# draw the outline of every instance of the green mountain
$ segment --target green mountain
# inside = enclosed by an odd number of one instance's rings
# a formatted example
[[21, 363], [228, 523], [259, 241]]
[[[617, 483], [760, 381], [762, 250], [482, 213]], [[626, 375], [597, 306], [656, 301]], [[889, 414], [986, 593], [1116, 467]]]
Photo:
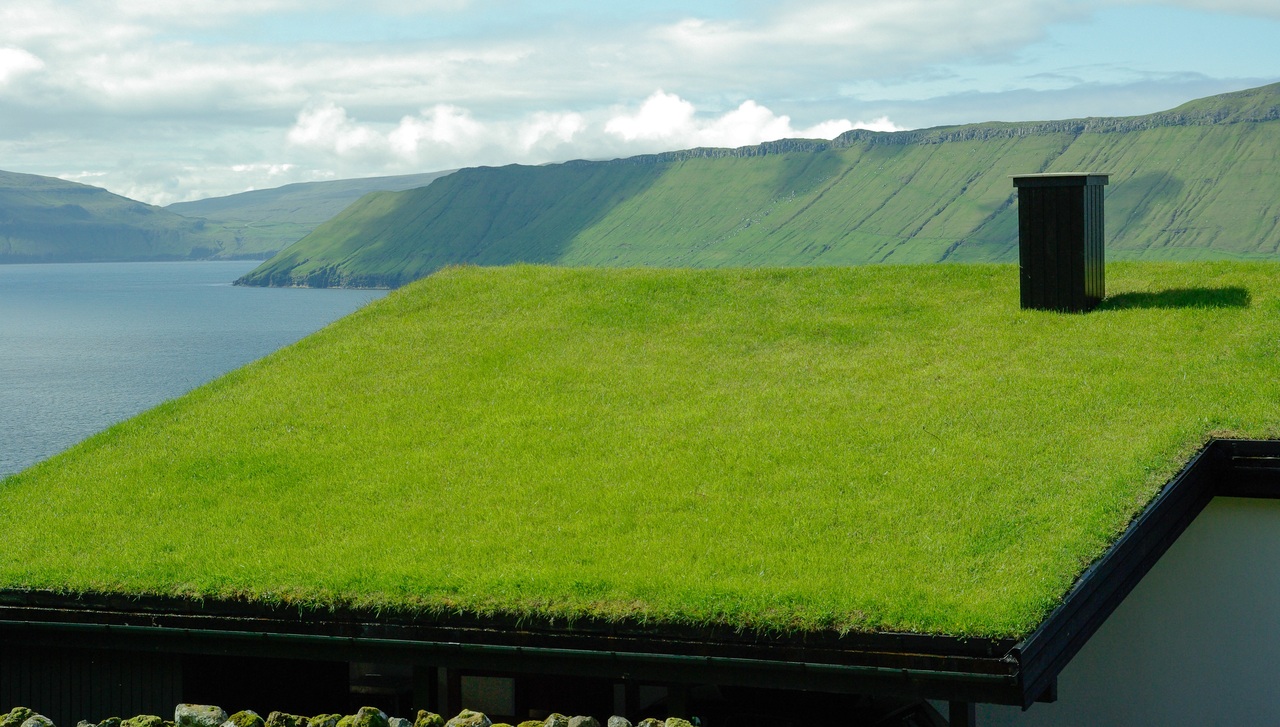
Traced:
[[193, 259], [217, 255], [223, 250], [224, 230], [198, 219], [189, 219], [169, 211], [120, 196], [99, 188], [48, 177], [0, 171], [0, 263]]
[[266, 257], [297, 241], [365, 194], [376, 191], [396, 191], [426, 186], [439, 177], [449, 174], [451, 170], [429, 173], [291, 184], [280, 187], [169, 205], [165, 209], [188, 217], [201, 218], [228, 228], [233, 245], [243, 254], [261, 254]]
[[1144, 116], [1019, 123], [987, 123], [890, 133], [853, 130], [832, 141], [787, 140], [734, 149], [696, 149], [608, 161], [461, 170], [425, 188], [369, 194], [242, 279], [244, 284], [395, 287], [450, 264], [527, 262], [611, 266], [668, 266], [845, 265], [877, 262], [1014, 261], [1016, 254], [1016, 206], [1010, 174], [1064, 171], [1111, 173], [1106, 209], [1108, 253], [1112, 259], [1269, 258], [1280, 252], [1280, 215], [1275, 180], [1280, 168], [1280, 84], [1193, 101], [1173, 110]]
[[277, 188], [158, 207], [117, 195], [100, 188], [49, 177], [0, 171], [0, 263], [124, 261], [218, 258], [266, 258], [298, 240], [364, 194], [377, 190], [398, 190], [424, 186], [449, 172], [295, 184]]

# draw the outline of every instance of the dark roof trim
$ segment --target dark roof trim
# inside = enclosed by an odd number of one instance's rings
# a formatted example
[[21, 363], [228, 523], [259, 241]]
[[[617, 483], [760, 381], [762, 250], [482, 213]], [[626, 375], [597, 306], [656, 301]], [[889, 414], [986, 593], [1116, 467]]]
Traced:
[[336, 608], [319, 610], [241, 601], [212, 601], [99, 594], [74, 595], [29, 591], [0, 591], [0, 642], [59, 645], [70, 635], [83, 647], [337, 660], [408, 660], [451, 667], [634, 679], [678, 683], [708, 683], [1022, 705], [1054, 698], [1057, 675], [1214, 495], [1280, 497], [1280, 442], [1214, 440], [1207, 444], [1132, 523], [1101, 559], [1087, 569], [1061, 603], [1031, 635], [1021, 641], [894, 633], [764, 633], [717, 625], [681, 625], [583, 620], [567, 623], [523, 617], [409, 613]]
[[659, 625], [642, 630], [623, 624], [538, 625], [442, 615], [411, 619], [372, 613], [301, 613], [295, 609], [223, 602], [201, 604], [173, 599], [90, 598], [83, 601], [56, 594], [12, 591], [0, 594], [0, 641], [41, 646], [75, 643], [96, 648], [356, 661], [407, 661], [444, 666], [525, 673], [549, 673], [677, 683], [699, 683], [920, 697], [1016, 703], [1019, 692], [1016, 664], [1008, 658], [1009, 644], [904, 634], [876, 634], [831, 641], [817, 633], [809, 644], [802, 638], [728, 632], [713, 640], [665, 630]]
[[1128, 527], [1107, 553], [1084, 572], [1060, 605], [1031, 635], [1016, 646], [1011, 653], [1020, 664], [1024, 708], [1054, 688], [1059, 673], [1215, 495], [1280, 498], [1280, 441], [1214, 439], [1205, 446]]
[[648, 653], [458, 642], [429, 642], [392, 638], [348, 637], [306, 634], [80, 623], [76, 624], [4, 620], [0, 622], [0, 635], [23, 634], [22, 643], [52, 646], [65, 645], [70, 636], [80, 645], [133, 650], [251, 656], [272, 656], [325, 660], [414, 661], [464, 668], [626, 679], [660, 682], [718, 683], [765, 688], [792, 688], [833, 692], [913, 694], [919, 689], [940, 688], [962, 699], [990, 688], [1010, 690], [1017, 684], [1013, 673], [989, 673], [804, 662], [662, 653]]

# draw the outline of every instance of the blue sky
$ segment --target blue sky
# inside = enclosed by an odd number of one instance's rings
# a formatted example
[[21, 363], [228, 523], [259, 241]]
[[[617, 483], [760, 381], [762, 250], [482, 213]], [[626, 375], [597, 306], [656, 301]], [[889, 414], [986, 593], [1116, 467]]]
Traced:
[[64, 177], [158, 204], [306, 181], [439, 170], [480, 164], [541, 163], [578, 158], [605, 158], [694, 146], [736, 146], [784, 136], [826, 136], [857, 126], [885, 130], [985, 121], [1131, 115], [1163, 110], [1198, 97], [1280, 81], [1280, 3], [1273, 0], [864, 0], [840, 2], [805, 0], [614, 3], [501, 0], [185, 0], [6, 0], [0, 7], [0, 169]]

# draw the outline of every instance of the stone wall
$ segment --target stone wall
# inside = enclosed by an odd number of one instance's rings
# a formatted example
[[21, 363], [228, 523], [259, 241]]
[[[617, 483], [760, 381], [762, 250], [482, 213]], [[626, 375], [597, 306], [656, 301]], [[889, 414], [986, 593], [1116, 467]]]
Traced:
[[[155, 715], [138, 715], [127, 718], [111, 717], [96, 723], [81, 720], [75, 727], [603, 727], [596, 718], [588, 716], [566, 716], [555, 712], [544, 720], [529, 720], [516, 725], [494, 723], [483, 713], [465, 710], [447, 721], [440, 715], [423, 710], [418, 711], [414, 718], [390, 717], [374, 707], [363, 707], [354, 715], [326, 714], [307, 716], [272, 711], [265, 719], [255, 712], [247, 710], [228, 715], [221, 707], [209, 705], [178, 704], [171, 721]], [[16, 707], [7, 713], [0, 713], [0, 727], [57, 727], [51, 720], [26, 707]], [[661, 720], [651, 718], [640, 721], [635, 727], [696, 727], [687, 720], [676, 718]], [[618, 716], [610, 716], [606, 727], [634, 727], [629, 720]]]

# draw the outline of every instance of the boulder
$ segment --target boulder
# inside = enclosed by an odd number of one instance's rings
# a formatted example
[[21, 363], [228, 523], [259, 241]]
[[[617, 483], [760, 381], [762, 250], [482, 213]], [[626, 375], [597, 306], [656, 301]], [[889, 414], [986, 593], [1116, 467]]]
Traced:
[[97, 727], [121, 727], [123, 720], [119, 717], [109, 717], [97, 723]]
[[665, 722], [654, 718], [646, 718], [637, 724], [636, 727], [665, 727]]
[[309, 727], [309, 718], [303, 716], [286, 713], [278, 711], [273, 711], [269, 713], [266, 722], [266, 727]]
[[0, 715], [0, 727], [18, 727], [35, 714], [33, 710], [25, 707], [14, 707], [10, 712]]
[[336, 727], [338, 723], [343, 717], [339, 714], [321, 714], [312, 717], [308, 720], [307, 727]]
[[670, 717], [665, 722], [665, 727], [693, 727], [692, 723], [684, 719], [676, 717]]
[[425, 710], [419, 710], [413, 723], [413, 727], [444, 727], [444, 721], [441, 715]]
[[154, 715], [138, 715], [124, 720], [120, 723], [120, 727], [164, 727], [165, 720], [158, 716]]
[[632, 723], [624, 717], [616, 715], [614, 715], [608, 718], [607, 727], [633, 727]]
[[52, 720], [45, 716], [37, 713], [34, 713], [21, 723], [21, 727], [54, 727]]
[[252, 710], [243, 710], [233, 714], [223, 723], [221, 727], [265, 727], [265, 723], [261, 716]]
[[563, 714], [557, 713], [552, 713], [543, 721], [543, 727], [569, 727], [569, 718]]
[[390, 727], [387, 715], [376, 707], [364, 706], [359, 709], [356, 714], [344, 717], [339, 721], [337, 727]]
[[569, 719], [568, 727], [600, 727], [598, 720], [590, 716], [575, 716]]
[[218, 727], [228, 720], [228, 715], [222, 708], [212, 705], [183, 704], [176, 705], [174, 716], [175, 727]]
[[465, 709], [446, 723], [445, 727], [491, 727], [492, 722], [485, 714]]
[[539, 727], [543, 724], [543, 720], [527, 720], [522, 722], [516, 727]]

